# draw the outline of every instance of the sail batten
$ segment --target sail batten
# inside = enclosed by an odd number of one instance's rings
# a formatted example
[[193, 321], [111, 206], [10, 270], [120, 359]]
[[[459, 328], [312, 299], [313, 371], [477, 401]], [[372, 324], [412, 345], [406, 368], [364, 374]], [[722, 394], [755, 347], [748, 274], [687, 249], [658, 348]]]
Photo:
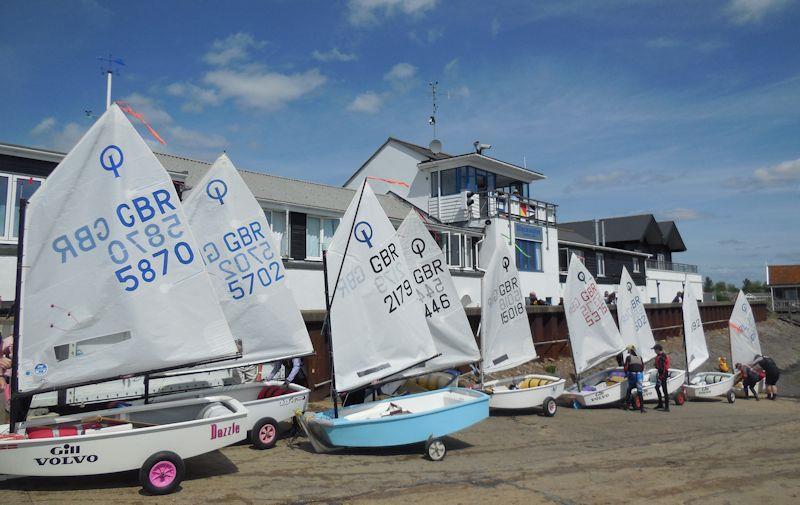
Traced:
[[27, 207], [20, 300], [18, 393], [25, 394], [207, 362], [237, 355], [233, 338], [215, 296], [206, 268], [170, 177], [118, 107], [113, 104], [65, 157], [31, 199]]
[[327, 254], [328, 279], [336, 279], [329, 315], [333, 352], [335, 384], [338, 391], [350, 391], [405, 371], [439, 354], [425, 320], [424, 311], [414, 293], [412, 276], [398, 235], [366, 181], [347, 209], [331, 242]]
[[234, 337], [241, 346], [242, 358], [227, 365], [243, 365], [249, 363], [258, 363], [313, 354], [313, 349], [304, 321], [288, 284], [291, 274], [286, 270], [281, 257], [280, 244], [275, 238], [263, 210], [227, 155], [223, 154], [216, 161], [183, 202], [187, 217], [200, 246], [200, 250], [211, 275], [214, 288]]

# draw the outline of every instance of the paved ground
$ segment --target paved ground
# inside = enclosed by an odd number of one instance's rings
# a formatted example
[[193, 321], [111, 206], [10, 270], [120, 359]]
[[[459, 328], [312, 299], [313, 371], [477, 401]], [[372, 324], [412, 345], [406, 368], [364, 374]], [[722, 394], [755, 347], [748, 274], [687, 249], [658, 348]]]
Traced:
[[188, 461], [188, 476], [180, 492], [166, 497], [143, 497], [133, 472], [111, 476], [59, 480], [17, 479], [0, 483], [0, 503], [16, 504], [37, 503], [247, 503], [461, 503], [473, 505], [495, 500], [498, 504], [527, 503], [577, 504], [582, 503], [800, 503], [800, 401], [784, 398], [777, 401], [738, 401], [732, 406], [720, 400], [688, 404], [667, 414], [650, 409], [645, 415], [616, 409], [586, 410], [561, 409], [554, 419], [536, 415], [496, 416], [448, 440], [450, 452], [444, 462], [430, 462], [421, 458], [421, 447], [331, 455], [315, 455], [304, 438], [282, 442], [274, 449], [262, 452], [240, 445]]

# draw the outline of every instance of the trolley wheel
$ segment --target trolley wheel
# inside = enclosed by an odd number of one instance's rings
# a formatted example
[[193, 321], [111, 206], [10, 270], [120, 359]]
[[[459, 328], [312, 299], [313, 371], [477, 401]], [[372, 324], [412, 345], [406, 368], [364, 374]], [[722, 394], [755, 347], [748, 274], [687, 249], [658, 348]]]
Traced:
[[139, 478], [141, 484], [145, 491], [152, 495], [165, 495], [174, 492], [179, 486], [185, 474], [185, 466], [181, 457], [174, 453], [169, 451], [162, 451], [151, 456], [147, 459], [140, 469]]
[[257, 449], [262, 450], [274, 447], [278, 439], [279, 433], [278, 423], [273, 418], [261, 418], [253, 427], [250, 434], [250, 439], [253, 446]]
[[637, 410], [637, 411], [641, 409], [642, 405], [642, 398], [638, 395], [640, 394], [636, 393], [632, 395], [633, 410]]
[[730, 404], [732, 404], [735, 402], [736, 398], [734, 390], [729, 390], [726, 395], [727, 399]]
[[675, 404], [681, 406], [685, 404], [686, 402], [686, 396], [684, 392], [680, 391], [674, 396]]
[[434, 438], [430, 437], [427, 441], [425, 447], [425, 451], [427, 458], [433, 461], [440, 461], [444, 459], [446, 455], [447, 450], [444, 441], [440, 438]]
[[556, 415], [557, 409], [557, 404], [555, 400], [551, 397], [547, 397], [543, 403], [543, 410], [544, 416], [548, 417], [552, 417]]

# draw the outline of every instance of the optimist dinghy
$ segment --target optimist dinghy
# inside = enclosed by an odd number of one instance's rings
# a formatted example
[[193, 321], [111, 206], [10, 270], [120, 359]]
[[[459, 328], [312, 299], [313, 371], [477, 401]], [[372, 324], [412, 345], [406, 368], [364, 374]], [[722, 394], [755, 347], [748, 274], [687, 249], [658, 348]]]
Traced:
[[481, 285], [482, 296], [480, 333], [482, 354], [480, 380], [482, 389], [490, 395], [489, 408], [519, 410], [541, 407], [545, 416], [555, 416], [557, 409], [556, 400], [564, 390], [565, 380], [559, 377], [537, 374], [529, 374], [485, 382], [484, 375], [514, 368], [532, 360], [537, 357], [515, 261], [507, 243], [495, 230], [487, 230], [487, 240], [495, 244], [484, 244], [484, 250], [489, 257], [482, 263], [487, 265]]
[[684, 338], [688, 383], [685, 387], [687, 399], [702, 399], [725, 395], [729, 403], [733, 403], [735, 399], [735, 394], [733, 390], [735, 375], [730, 373], [712, 372], [706, 372], [690, 375], [708, 360], [709, 356], [697, 300], [689, 283], [685, 287], [682, 306]]
[[[280, 256], [280, 250], [260, 205], [228, 157], [224, 153], [216, 161], [183, 202], [186, 214], [212, 278], [215, 291], [232, 332], [240, 345], [242, 356], [236, 360], [214, 365], [213, 370], [258, 364], [313, 354], [313, 348], [304, 322], [288, 284], [288, 276]], [[241, 384], [203, 389], [159, 397], [157, 402], [182, 397], [193, 397], [225, 394], [242, 402], [249, 411], [244, 426], [254, 447], [264, 449], [272, 447], [278, 439], [279, 423], [293, 419], [296, 410], [305, 411], [310, 390], [292, 383], [285, 388], [281, 383], [251, 382]], [[198, 372], [190, 369], [167, 373], [171, 375]]]
[[296, 416], [318, 452], [347, 447], [383, 447], [425, 442], [428, 457], [436, 461], [444, 458], [447, 449], [441, 437], [468, 427], [488, 417], [488, 396], [480, 392], [453, 387], [406, 397], [381, 400], [362, 405], [338, 408], [338, 392], [352, 391], [402, 373], [439, 355], [426, 320], [422, 304], [414, 292], [414, 280], [398, 236], [366, 180], [347, 209], [324, 257], [326, 279], [334, 279], [333, 292], [329, 298], [326, 325], [332, 351], [332, 393], [334, 408], [324, 412]]
[[26, 420], [32, 395], [121, 377], [201, 364], [237, 356], [236, 346], [170, 178], [117, 105], [112, 105], [69, 153], [28, 203], [21, 201], [14, 347], [11, 387], [11, 424], [0, 427], [0, 473], [30, 476], [92, 475], [139, 468], [143, 487], [152, 494], [172, 492], [183, 479], [183, 459], [208, 452], [244, 439], [245, 431], [240, 424], [247, 414], [240, 402], [224, 396], [98, 411], [90, 414]]
[[[625, 344], [635, 346], [637, 352], [645, 363], [655, 358], [656, 354], [653, 348], [655, 341], [643, 301], [644, 299], [626, 267], [623, 265], [620, 283], [619, 298], [617, 309], [620, 333]], [[667, 394], [675, 396], [675, 401], [681, 405], [686, 401], [682, 388], [685, 378], [685, 370], [674, 369], [670, 368], [667, 383]], [[658, 397], [655, 390], [657, 379], [657, 372], [655, 368], [645, 369], [643, 380], [643, 401], [657, 401]], [[639, 408], [638, 402], [639, 398], [635, 398], [635, 408]]]
[[[729, 322], [729, 330], [731, 353], [731, 365], [738, 363], [750, 364], [756, 360], [756, 356], [761, 356], [762, 352], [754, 315], [745, 295], [740, 289]], [[744, 391], [741, 378], [737, 377], [734, 391], [737, 397], [744, 397]], [[757, 393], [765, 392], [765, 382], [763, 378], [756, 386]]]
[[606, 304], [596, 285], [596, 281], [577, 256], [573, 254], [570, 260], [564, 295], [564, 304], [576, 377], [576, 384], [566, 390], [562, 397], [572, 400], [574, 408], [601, 406], [623, 401], [627, 390], [627, 379], [622, 369], [617, 368], [599, 371], [582, 379], [581, 374], [596, 365], [618, 354], [624, 349], [625, 345]]

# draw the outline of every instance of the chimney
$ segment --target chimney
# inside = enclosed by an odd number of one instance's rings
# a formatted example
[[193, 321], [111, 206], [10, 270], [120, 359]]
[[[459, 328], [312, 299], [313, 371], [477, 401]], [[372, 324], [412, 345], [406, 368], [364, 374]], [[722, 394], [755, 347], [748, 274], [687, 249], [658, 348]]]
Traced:
[[606, 237], [605, 222], [603, 219], [601, 222], [601, 226], [602, 246], [606, 246]]
[[596, 218], [594, 221], [594, 237], [595, 245], [600, 245], [599, 234], [599, 222]]

